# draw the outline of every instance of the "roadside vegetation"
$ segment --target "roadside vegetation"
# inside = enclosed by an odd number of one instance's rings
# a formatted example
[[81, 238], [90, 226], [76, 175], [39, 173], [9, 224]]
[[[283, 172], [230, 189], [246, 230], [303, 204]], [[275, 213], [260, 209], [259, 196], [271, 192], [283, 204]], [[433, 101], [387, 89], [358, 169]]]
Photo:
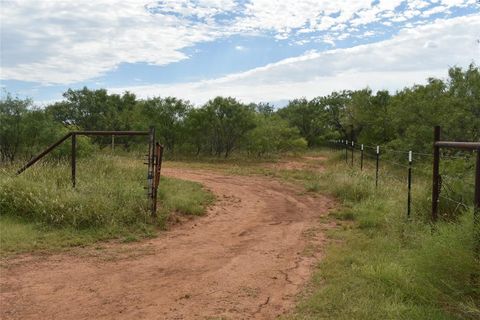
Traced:
[[74, 190], [71, 185], [69, 164], [62, 160], [45, 162], [32, 167], [19, 176], [14, 175], [16, 167], [11, 166], [0, 170], [0, 253], [4, 254], [43, 249], [55, 249], [92, 243], [99, 240], [116, 239], [127, 241], [154, 236], [159, 229], [164, 229], [172, 212], [190, 215], [200, 215], [204, 213], [208, 204], [213, 200], [213, 196], [198, 183], [170, 178], [162, 177], [158, 197], [160, 205], [157, 220], [152, 220], [147, 206], [145, 168], [140, 157], [97, 154], [98, 155], [80, 160], [78, 164], [77, 186]]
[[[431, 183], [430, 177], [417, 175], [413, 187], [413, 210], [410, 219], [406, 214], [406, 172], [397, 171], [389, 165], [383, 165], [378, 189], [375, 188], [374, 164], [370, 162], [362, 173], [357, 166], [353, 168], [345, 163], [342, 152], [321, 151], [321, 155], [327, 156], [329, 160], [325, 162], [326, 170], [308, 175], [294, 174], [297, 181], [313, 192], [329, 193], [339, 201], [339, 208], [328, 216], [324, 222], [335, 222], [337, 227], [332, 230], [327, 230], [330, 241], [324, 258], [318, 266], [311, 283], [291, 319], [480, 319], [480, 263], [474, 253], [473, 220], [473, 206], [460, 210], [454, 206], [441, 206], [441, 215], [450, 218], [435, 225], [429, 224]], [[473, 200], [471, 187], [464, 195]], [[279, 175], [292, 178], [292, 174], [284, 173]]]
[[[390, 163], [399, 162], [404, 151], [411, 150], [417, 155], [428, 156], [431, 149], [433, 126], [442, 125], [443, 139], [461, 141], [480, 141], [480, 69], [473, 64], [465, 68], [451, 67], [447, 79], [429, 79], [425, 85], [415, 85], [396, 92], [364, 90], [334, 92], [311, 99], [295, 99], [276, 111], [271, 104], [245, 104], [231, 97], [216, 97], [199, 107], [173, 97], [138, 99], [132, 93], [110, 94], [105, 90], [67, 90], [63, 100], [38, 109], [32, 101], [4, 94], [0, 101], [0, 253], [5, 254], [43, 249], [58, 249], [108, 239], [133, 240], [154, 235], [157, 229], [165, 228], [172, 212], [199, 215], [212, 200], [212, 195], [196, 183], [164, 178], [160, 183], [160, 218], [154, 221], [149, 218], [144, 188], [145, 168], [141, 163], [140, 149], [146, 141], [135, 138], [115, 137], [115, 156], [107, 152], [111, 142], [110, 137], [81, 138], [78, 142], [79, 158], [76, 190], [71, 189], [68, 161], [70, 147], [65, 143], [48, 159], [14, 178], [14, 172], [20, 162], [30, 158], [70, 130], [144, 130], [152, 125], [156, 127], [157, 138], [165, 147], [169, 165], [219, 169], [230, 174], [260, 174], [303, 185], [306, 193], [327, 193], [339, 200], [339, 209], [322, 222], [337, 223], [337, 228], [329, 232], [330, 245], [309, 287], [292, 317], [296, 319], [480, 319], [480, 263], [473, 250], [472, 188], [464, 181], [471, 176], [472, 158], [459, 151], [444, 151], [442, 157], [450, 160], [442, 162], [443, 181], [453, 201], [441, 201], [439, 222], [433, 226], [430, 222], [431, 180], [429, 173], [430, 158], [415, 159], [412, 216], [407, 220], [405, 172], [383, 162], [379, 187], [375, 189], [374, 174], [370, 163], [362, 172], [345, 164], [342, 152], [313, 151], [333, 140], [347, 140], [370, 147], [379, 145], [392, 152], [381, 157]], [[287, 170], [270, 166], [287, 155], [295, 157], [306, 152], [312, 154], [311, 163], [320, 155], [328, 158], [325, 171], [304, 167]]]
[[[329, 240], [324, 257], [315, 270], [314, 275], [293, 313], [286, 319], [478, 319], [480, 315], [480, 264], [474, 252], [473, 221], [473, 189], [469, 182], [473, 180], [472, 159], [453, 159], [444, 163], [443, 170], [463, 178], [453, 187], [455, 192], [449, 195], [455, 199], [465, 201], [470, 206], [462, 207], [442, 200], [440, 204], [441, 221], [434, 225], [430, 223], [431, 201], [431, 162], [418, 163], [414, 170], [412, 212], [408, 219], [406, 204], [407, 197], [406, 170], [382, 161], [379, 178], [379, 188], [375, 188], [375, 162], [365, 157], [364, 170], [360, 171], [357, 153], [353, 168], [344, 159], [344, 151], [322, 149], [266, 162], [243, 162], [238, 159], [196, 162], [169, 162], [170, 166], [220, 170], [226, 174], [266, 176], [302, 186], [307, 193], [330, 195], [339, 201], [337, 209], [319, 220], [319, 226], [335, 224], [336, 228], [324, 227]], [[286, 169], [275, 165], [284, 162], [304, 163], [304, 168]]]

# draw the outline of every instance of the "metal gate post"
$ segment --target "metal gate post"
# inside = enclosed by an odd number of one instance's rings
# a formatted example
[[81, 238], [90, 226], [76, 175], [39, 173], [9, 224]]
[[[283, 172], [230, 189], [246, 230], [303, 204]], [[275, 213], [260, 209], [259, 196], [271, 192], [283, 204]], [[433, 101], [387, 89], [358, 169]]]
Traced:
[[433, 141], [434, 146], [433, 151], [433, 175], [432, 198], [432, 218], [433, 222], [436, 222], [438, 218], [439, 191], [439, 173], [440, 151], [440, 147], [436, 145], [436, 142], [440, 140], [441, 130], [440, 126], [435, 126], [434, 131], [434, 143]]
[[150, 203], [151, 216], [156, 217], [156, 206], [154, 196], [154, 181], [155, 159], [155, 129], [152, 125], [149, 129], [149, 143], [148, 166], [147, 176], [148, 192], [148, 196]]
[[155, 215], [156, 215], [157, 206], [157, 202], [158, 188], [160, 180], [161, 169], [163, 157], [163, 147], [164, 146], [160, 145], [157, 141], [156, 146], [155, 170], [153, 198], [153, 202]]
[[408, 158], [408, 188], [407, 207], [407, 217], [410, 217], [411, 211], [411, 195], [412, 175], [412, 151], [409, 151]]
[[477, 154], [476, 159], [475, 185], [474, 210], [474, 239], [475, 251], [478, 257], [480, 257], [480, 148], [476, 150]]
[[76, 135], [74, 132], [71, 136], [71, 173], [72, 187], [75, 188], [76, 184]]

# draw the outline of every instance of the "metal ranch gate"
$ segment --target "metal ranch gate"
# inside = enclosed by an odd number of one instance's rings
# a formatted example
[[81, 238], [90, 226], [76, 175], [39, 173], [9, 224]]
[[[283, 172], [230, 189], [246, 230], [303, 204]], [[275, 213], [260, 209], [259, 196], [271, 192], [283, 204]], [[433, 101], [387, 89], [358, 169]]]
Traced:
[[71, 175], [72, 187], [75, 188], [76, 184], [76, 154], [77, 150], [76, 143], [76, 139], [78, 135], [93, 136], [148, 136], [148, 147], [147, 162], [145, 163], [147, 166], [147, 186], [150, 211], [152, 216], [156, 218], [157, 200], [157, 196], [161, 170], [161, 166], [163, 155], [163, 146], [155, 141], [155, 127], [150, 127], [149, 131], [72, 131], [50, 146], [42, 152], [33, 158], [17, 171], [17, 174], [20, 174], [69, 138], [71, 138]]

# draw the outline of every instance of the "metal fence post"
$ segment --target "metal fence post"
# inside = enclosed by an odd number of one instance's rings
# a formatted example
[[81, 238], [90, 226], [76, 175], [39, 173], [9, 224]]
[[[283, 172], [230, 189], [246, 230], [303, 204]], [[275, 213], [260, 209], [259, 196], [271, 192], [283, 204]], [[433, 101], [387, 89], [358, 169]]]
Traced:
[[474, 239], [475, 251], [478, 257], [480, 257], [480, 148], [476, 150], [477, 154], [476, 161], [475, 183], [474, 204]]
[[377, 144], [376, 153], [376, 171], [375, 186], [378, 187], [378, 183], [379, 167], [379, 158], [380, 152], [380, 148]]
[[71, 136], [71, 173], [72, 187], [75, 188], [76, 184], [76, 135], [74, 132]]
[[148, 190], [148, 194], [150, 201], [151, 214], [154, 218], [156, 215], [156, 206], [154, 196], [154, 181], [155, 159], [155, 155], [156, 151], [155, 146], [155, 129], [152, 125], [149, 130], [149, 143], [148, 166], [147, 176]]
[[158, 188], [160, 180], [161, 168], [163, 156], [163, 146], [161, 145], [157, 142], [156, 144], [155, 161], [154, 184], [153, 189], [154, 187], [153, 194], [153, 212], [152, 214], [156, 216], [157, 206], [157, 202]]
[[348, 140], [345, 140], [345, 162], [348, 163]]
[[363, 160], [364, 146], [365, 145], [361, 144], [361, 153], [360, 166], [362, 172], [363, 170]]
[[351, 146], [352, 146], [351, 155], [351, 164], [353, 168], [354, 160], [354, 141], [352, 141]]
[[439, 148], [435, 143], [440, 140], [441, 130], [440, 126], [435, 126], [434, 130], [433, 153], [433, 176], [432, 199], [432, 218], [433, 222], [437, 221], [438, 215], [439, 193], [439, 171], [440, 153]]
[[407, 208], [407, 217], [410, 217], [411, 211], [411, 193], [412, 175], [412, 151], [409, 151], [408, 158], [409, 165], [408, 170], [408, 189]]

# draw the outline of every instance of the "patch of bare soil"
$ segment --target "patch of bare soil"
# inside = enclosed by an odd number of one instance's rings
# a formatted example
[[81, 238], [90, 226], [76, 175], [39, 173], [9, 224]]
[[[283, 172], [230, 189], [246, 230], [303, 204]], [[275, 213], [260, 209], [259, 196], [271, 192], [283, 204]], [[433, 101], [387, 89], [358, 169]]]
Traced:
[[311, 275], [314, 265], [322, 257], [322, 246], [325, 240], [319, 220], [334, 204], [327, 197], [304, 195], [295, 187], [262, 177], [227, 176], [213, 172], [165, 168], [166, 175], [200, 182], [215, 193], [218, 199], [206, 216], [189, 221], [151, 240], [140, 243], [105, 245], [101, 248], [73, 249], [69, 254], [37, 255], [24, 255], [4, 261], [0, 277], [1, 300], [0, 311], [1, 319], [206, 319], [216, 317], [230, 319], [271, 319], [287, 312], [294, 306], [295, 298]]
[[270, 164], [267, 166], [274, 169], [289, 170], [307, 170], [323, 172], [324, 167], [322, 163], [327, 158], [319, 156], [314, 157], [312, 156], [303, 156], [305, 157], [290, 160], [284, 159], [272, 164]]

